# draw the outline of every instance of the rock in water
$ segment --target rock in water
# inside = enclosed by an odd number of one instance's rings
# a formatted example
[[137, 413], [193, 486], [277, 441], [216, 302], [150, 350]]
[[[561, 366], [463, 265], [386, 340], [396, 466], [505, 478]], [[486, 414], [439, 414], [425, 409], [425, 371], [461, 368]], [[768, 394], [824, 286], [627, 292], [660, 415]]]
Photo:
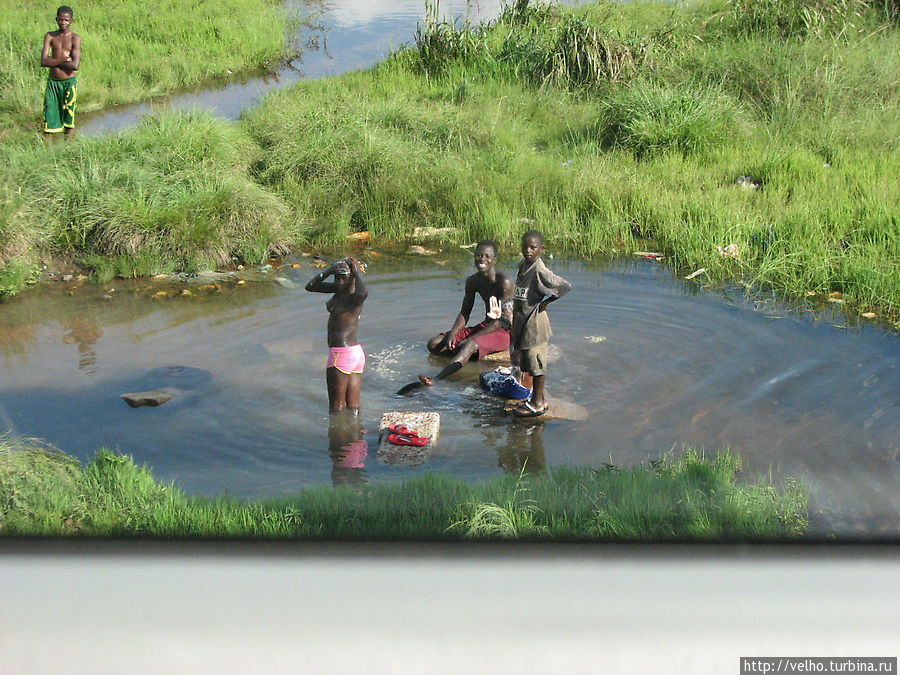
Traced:
[[172, 388], [161, 389], [148, 391], [121, 394], [121, 398], [130, 406], [134, 408], [146, 406], [156, 407], [174, 398], [177, 394], [179, 390]]
[[[386, 464], [399, 464], [411, 466], [416, 466], [426, 462], [432, 452], [437, 441], [440, 425], [440, 414], [433, 412], [384, 412], [379, 425], [380, 442], [376, 457], [379, 462]], [[403, 425], [420, 436], [429, 437], [429, 442], [423, 446], [417, 446], [394, 445], [388, 439], [390, 432], [388, 427], [392, 425]]]

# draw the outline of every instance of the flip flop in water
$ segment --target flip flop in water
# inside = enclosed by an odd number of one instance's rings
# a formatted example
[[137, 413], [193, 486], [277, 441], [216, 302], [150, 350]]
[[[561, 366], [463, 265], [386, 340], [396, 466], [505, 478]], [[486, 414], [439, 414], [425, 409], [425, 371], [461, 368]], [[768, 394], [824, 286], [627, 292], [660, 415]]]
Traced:
[[388, 436], [388, 441], [394, 445], [413, 446], [420, 447], [428, 444], [431, 438], [410, 434], [401, 434], [395, 433]]
[[546, 401], [542, 407], [538, 408], [533, 405], [530, 400], [526, 400], [520, 405], [512, 409], [512, 413], [514, 417], [525, 418], [538, 417], [545, 414], [548, 410], [549, 406]]
[[434, 383], [433, 379], [420, 374], [417, 381], [407, 384], [397, 391], [397, 395], [406, 395], [433, 385]]

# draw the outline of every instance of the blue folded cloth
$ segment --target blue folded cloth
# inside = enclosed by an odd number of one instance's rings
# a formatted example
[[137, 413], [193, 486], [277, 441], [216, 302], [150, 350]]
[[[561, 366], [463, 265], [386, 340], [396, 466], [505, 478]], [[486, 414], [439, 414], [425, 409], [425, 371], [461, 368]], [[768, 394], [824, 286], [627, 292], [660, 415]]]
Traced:
[[480, 382], [482, 387], [494, 395], [508, 399], [523, 400], [528, 398], [532, 395], [532, 390], [521, 385], [512, 374], [501, 372], [496, 370], [482, 372], [480, 376]]

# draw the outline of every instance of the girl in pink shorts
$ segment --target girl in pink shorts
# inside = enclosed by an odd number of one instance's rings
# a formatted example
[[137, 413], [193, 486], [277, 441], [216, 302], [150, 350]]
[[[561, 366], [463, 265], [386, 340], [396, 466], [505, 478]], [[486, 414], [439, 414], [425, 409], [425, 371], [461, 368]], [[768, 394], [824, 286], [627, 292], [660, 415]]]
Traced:
[[[306, 291], [334, 294], [325, 304], [329, 313], [327, 332], [329, 355], [326, 368], [326, 380], [328, 391], [330, 412], [335, 413], [348, 409], [354, 414], [359, 414], [360, 402], [361, 376], [365, 365], [365, 355], [356, 335], [359, 319], [367, 293], [361, 275], [360, 265], [354, 258], [348, 257], [337, 262], [315, 276], [306, 284]], [[325, 281], [329, 276], [333, 276], [333, 281]]]

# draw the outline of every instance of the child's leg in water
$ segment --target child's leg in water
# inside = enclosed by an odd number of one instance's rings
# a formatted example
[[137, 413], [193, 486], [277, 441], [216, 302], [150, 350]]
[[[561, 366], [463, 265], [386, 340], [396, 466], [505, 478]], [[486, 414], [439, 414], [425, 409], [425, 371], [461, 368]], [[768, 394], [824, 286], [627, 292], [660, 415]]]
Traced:
[[[351, 376], [342, 372], [335, 367], [328, 367], [326, 370], [326, 381], [328, 392], [330, 413], [339, 412], [345, 408], [347, 404], [348, 392], [350, 385]], [[357, 389], [356, 395], [357, 409], [358, 409], [359, 390]]]
[[358, 414], [360, 409], [361, 374], [362, 373], [353, 373], [346, 376], [348, 380], [345, 399], [347, 408], [354, 414]]

